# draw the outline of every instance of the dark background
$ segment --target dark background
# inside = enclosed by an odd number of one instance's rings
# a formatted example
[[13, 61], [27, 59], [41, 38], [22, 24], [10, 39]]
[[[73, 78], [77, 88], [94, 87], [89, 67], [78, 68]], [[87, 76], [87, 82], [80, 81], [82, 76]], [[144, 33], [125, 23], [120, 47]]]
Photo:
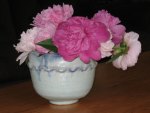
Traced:
[[119, 17], [122, 22], [126, 27], [128, 32], [129, 31], [135, 31], [139, 33], [140, 35], [140, 40], [142, 44], [142, 51], [149, 51], [150, 49], [150, 0], [0, 0], [0, 54], [0, 84], [15, 83], [13, 82], [20, 81], [30, 79], [30, 76], [29, 71], [26, 65], [24, 64], [20, 66], [19, 67], [18, 62], [15, 61], [19, 54], [17, 53], [13, 47], [13, 43], [14, 44], [18, 43], [18, 40], [22, 31], [25, 31], [32, 26], [29, 25], [32, 23], [33, 19], [36, 15], [39, 12], [43, 9], [47, 9], [48, 6], [52, 6], [54, 4], [61, 4], [65, 3], [72, 4], [74, 8], [74, 16], [76, 15], [85, 16], [92, 17], [94, 13], [95, 13], [99, 10], [104, 9], [108, 10], [111, 14], [116, 16]]

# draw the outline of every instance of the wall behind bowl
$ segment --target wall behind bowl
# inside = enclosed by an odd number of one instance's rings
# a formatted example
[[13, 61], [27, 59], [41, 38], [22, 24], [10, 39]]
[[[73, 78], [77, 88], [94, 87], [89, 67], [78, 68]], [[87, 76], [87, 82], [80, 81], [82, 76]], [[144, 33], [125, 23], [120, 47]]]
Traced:
[[0, 38], [1, 36], [0, 45], [0, 69], [1, 67], [0, 76], [0, 84], [13, 82], [15, 81], [29, 79], [30, 77], [29, 71], [26, 65], [24, 64], [21, 66], [17, 65], [19, 64], [15, 60], [19, 54], [14, 50], [13, 45], [17, 43], [20, 37], [21, 32], [31, 27], [30, 24], [32, 23], [33, 17], [35, 17], [37, 13], [41, 11], [42, 9], [46, 9], [48, 6], [52, 6], [54, 4], [64, 4], [62, 3], [72, 4], [74, 8], [74, 16], [88, 16], [89, 18], [93, 16], [93, 14], [97, 12], [98, 10], [105, 9], [115, 16], [119, 17], [123, 24], [127, 27], [127, 31], [131, 31], [132, 30], [138, 32], [140, 35], [140, 40], [142, 44], [143, 51], [149, 51], [150, 49], [150, 20], [150, 0], [127, 0], [123, 1], [119, 0], [62, 0], [9, 0], [0, 0], [0, 14], [1, 12], [0, 21]]

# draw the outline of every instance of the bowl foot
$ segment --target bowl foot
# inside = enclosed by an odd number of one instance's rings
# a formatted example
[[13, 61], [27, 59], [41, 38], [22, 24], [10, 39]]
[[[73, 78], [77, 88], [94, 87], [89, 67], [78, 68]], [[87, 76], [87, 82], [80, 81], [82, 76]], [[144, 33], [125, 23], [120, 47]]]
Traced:
[[77, 100], [68, 100], [64, 101], [66, 100], [58, 101], [52, 100], [48, 102], [52, 103], [50, 104], [60, 105], [64, 105], [73, 104], [79, 101]]

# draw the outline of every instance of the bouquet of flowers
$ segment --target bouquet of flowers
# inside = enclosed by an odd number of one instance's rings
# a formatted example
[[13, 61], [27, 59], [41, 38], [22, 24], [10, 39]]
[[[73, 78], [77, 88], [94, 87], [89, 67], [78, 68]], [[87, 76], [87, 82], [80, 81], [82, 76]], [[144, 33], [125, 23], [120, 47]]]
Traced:
[[85, 63], [89, 63], [90, 60], [98, 61], [106, 57], [110, 57], [110, 60], [107, 62], [112, 62], [115, 67], [125, 70], [129, 67], [134, 66], [136, 63], [139, 55], [141, 51], [141, 44], [138, 40], [139, 36], [136, 32], [126, 32], [126, 27], [121, 24], [119, 18], [113, 16], [105, 10], [98, 11], [92, 18], [83, 17], [79, 16], [72, 16], [74, 11], [72, 6], [63, 4], [62, 6], [58, 5], [54, 5], [54, 6], [44, 10], [40, 13], [37, 14], [33, 21], [32, 25], [33, 27], [22, 33], [20, 41], [15, 47], [17, 51], [22, 53], [17, 59], [17, 61], [20, 60], [20, 65], [24, 62], [28, 56], [31, 51], [36, 51], [42, 55], [45, 54], [55, 52], [62, 56], [64, 60], [70, 62], [77, 58], [78, 58]]

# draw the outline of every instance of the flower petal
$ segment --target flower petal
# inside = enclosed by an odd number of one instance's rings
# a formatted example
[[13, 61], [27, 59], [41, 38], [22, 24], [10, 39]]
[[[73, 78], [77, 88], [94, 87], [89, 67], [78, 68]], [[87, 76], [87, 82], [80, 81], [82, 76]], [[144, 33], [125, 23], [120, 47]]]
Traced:
[[20, 65], [24, 62], [25, 62], [25, 61], [28, 56], [29, 52], [22, 52], [24, 53], [20, 54], [16, 60], [17, 61], [19, 61], [20, 60], [19, 66]]

